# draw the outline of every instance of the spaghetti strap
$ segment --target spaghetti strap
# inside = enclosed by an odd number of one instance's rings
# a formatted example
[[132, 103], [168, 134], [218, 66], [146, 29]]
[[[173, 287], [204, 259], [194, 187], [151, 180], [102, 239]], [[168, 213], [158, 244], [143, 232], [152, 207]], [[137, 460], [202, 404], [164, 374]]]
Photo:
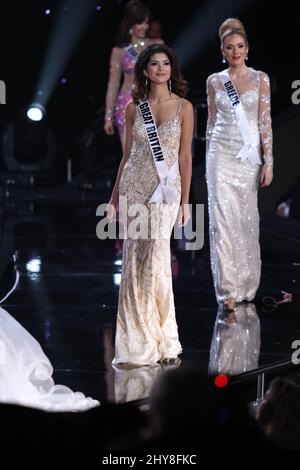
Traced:
[[180, 99], [176, 115], [176, 117], [179, 115], [183, 101], [184, 101], [184, 98], [180, 98]]
[[140, 109], [138, 104], [136, 104], [136, 118], [138, 114], [140, 117], [142, 117], [141, 114]]

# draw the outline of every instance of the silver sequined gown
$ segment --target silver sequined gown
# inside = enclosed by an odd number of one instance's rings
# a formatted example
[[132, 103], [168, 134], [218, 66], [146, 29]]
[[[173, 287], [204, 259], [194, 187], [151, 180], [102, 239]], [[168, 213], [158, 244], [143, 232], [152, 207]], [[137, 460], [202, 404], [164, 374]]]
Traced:
[[[122, 269], [118, 308], [115, 348], [115, 357], [112, 364], [123, 363], [128, 363], [140, 365], [147, 365], [168, 358], [176, 358], [181, 351], [176, 320], [172, 284], [172, 278], [170, 254], [170, 236], [178, 214], [179, 204], [174, 203], [170, 204], [162, 203], [153, 204], [148, 203], [159, 182], [158, 176], [151, 152], [142, 118], [138, 110], [133, 128], [133, 142], [130, 156], [123, 170], [119, 188], [120, 198], [126, 197], [128, 207], [136, 203], [141, 204], [148, 210], [140, 225], [144, 228], [147, 227], [149, 238], [142, 236], [136, 239], [130, 236], [124, 240], [123, 249]], [[158, 126], [159, 137], [167, 164], [171, 165], [178, 159], [181, 131], [179, 112], [182, 100], [180, 100], [176, 116]], [[175, 184], [180, 200], [181, 188], [181, 180], [179, 174]], [[134, 219], [128, 218], [128, 224]], [[151, 237], [151, 231], [156, 236]]]
[[[220, 303], [230, 298], [234, 299], [238, 302], [245, 300], [249, 301], [254, 298], [260, 282], [261, 264], [259, 238], [259, 217], [257, 205], [257, 195], [261, 170], [260, 164], [255, 166], [247, 159], [242, 162], [237, 156], [243, 145], [243, 141], [237, 124], [235, 112], [232, 108], [218, 74], [212, 74], [207, 81], [208, 112], [207, 135], [206, 172], [208, 192], [209, 224], [211, 265], [217, 301]], [[267, 156], [272, 155], [272, 135], [270, 111], [270, 90], [268, 77], [265, 73], [249, 68], [247, 78], [235, 85], [250, 125], [255, 132], [260, 133], [260, 152]]]
[[255, 304], [251, 303], [239, 303], [234, 312], [230, 313], [226, 312], [219, 306], [211, 343], [209, 365], [209, 374], [224, 374], [233, 375], [252, 370], [258, 367], [261, 340], [260, 335], [260, 322], [256, 310]]

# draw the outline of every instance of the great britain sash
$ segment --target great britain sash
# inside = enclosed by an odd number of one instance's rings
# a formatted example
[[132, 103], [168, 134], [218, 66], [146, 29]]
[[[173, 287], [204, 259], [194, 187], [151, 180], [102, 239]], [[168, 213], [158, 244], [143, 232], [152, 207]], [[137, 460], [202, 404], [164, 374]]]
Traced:
[[226, 93], [230, 101], [231, 105], [235, 112], [239, 129], [241, 133], [244, 144], [236, 157], [239, 158], [243, 161], [247, 159], [254, 165], [261, 165], [261, 158], [258, 150], [260, 142], [260, 138], [259, 133], [252, 130], [250, 126], [244, 109], [241, 103], [237, 92], [230, 78], [229, 74], [227, 70], [224, 71], [219, 73], [219, 77], [223, 84]]
[[166, 162], [163, 154], [163, 150], [160, 142], [156, 124], [154, 120], [150, 106], [148, 101], [140, 101], [139, 108], [144, 124], [153, 159], [155, 164], [160, 181], [160, 183], [155, 190], [149, 202], [152, 203], [157, 202], [176, 203], [180, 202], [180, 196], [177, 191], [175, 185], [176, 180], [180, 174], [179, 168], [178, 158], [173, 165], [169, 167]]

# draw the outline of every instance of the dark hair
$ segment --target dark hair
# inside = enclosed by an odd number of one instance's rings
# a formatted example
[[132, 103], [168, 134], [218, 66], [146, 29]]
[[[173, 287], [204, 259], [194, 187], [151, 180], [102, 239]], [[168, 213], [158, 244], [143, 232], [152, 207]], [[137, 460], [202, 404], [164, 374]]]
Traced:
[[300, 387], [294, 383], [286, 379], [280, 378], [276, 378], [271, 383], [267, 395], [259, 407], [257, 418], [267, 433], [271, 434], [278, 432], [284, 432], [288, 430], [293, 430], [300, 433]]
[[183, 365], [174, 369], [170, 369], [160, 375], [153, 387], [150, 399], [150, 414], [151, 426], [154, 432], [166, 436], [170, 434], [186, 438], [190, 438], [191, 434], [195, 434], [193, 430], [214, 422], [215, 415], [216, 397], [215, 388], [212, 384], [212, 382], [205, 372], [189, 363], [188, 365]]
[[123, 47], [129, 44], [131, 39], [130, 36], [129, 31], [132, 26], [136, 24], [140, 24], [144, 22], [148, 18], [149, 20], [151, 14], [149, 9], [141, 2], [137, 0], [130, 0], [125, 7], [123, 20], [120, 23], [118, 35], [116, 39], [116, 46]]
[[144, 73], [152, 56], [157, 53], [162, 53], [166, 54], [170, 62], [171, 68], [171, 77], [172, 91], [180, 97], [185, 97], [188, 90], [187, 82], [183, 79], [181, 74], [178, 60], [174, 52], [167, 46], [163, 44], [153, 44], [144, 49], [139, 56], [136, 63], [134, 73], [134, 82], [133, 89], [131, 93], [134, 101], [138, 103], [140, 99], [146, 98], [149, 96], [150, 86], [149, 80], [146, 87], [146, 77]]

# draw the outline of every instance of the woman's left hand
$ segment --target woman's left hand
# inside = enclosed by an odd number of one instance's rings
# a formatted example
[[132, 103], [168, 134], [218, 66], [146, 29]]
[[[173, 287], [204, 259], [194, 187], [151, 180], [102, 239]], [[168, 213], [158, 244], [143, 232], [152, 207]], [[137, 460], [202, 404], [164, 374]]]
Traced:
[[273, 172], [272, 168], [271, 168], [265, 164], [266, 165], [263, 165], [260, 178], [260, 186], [261, 188], [266, 187], [270, 185], [273, 179]]
[[181, 204], [180, 206], [178, 218], [178, 226], [180, 227], [185, 226], [190, 218], [191, 217], [190, 212], [189, 204], [185, 203], [187, 204]]

